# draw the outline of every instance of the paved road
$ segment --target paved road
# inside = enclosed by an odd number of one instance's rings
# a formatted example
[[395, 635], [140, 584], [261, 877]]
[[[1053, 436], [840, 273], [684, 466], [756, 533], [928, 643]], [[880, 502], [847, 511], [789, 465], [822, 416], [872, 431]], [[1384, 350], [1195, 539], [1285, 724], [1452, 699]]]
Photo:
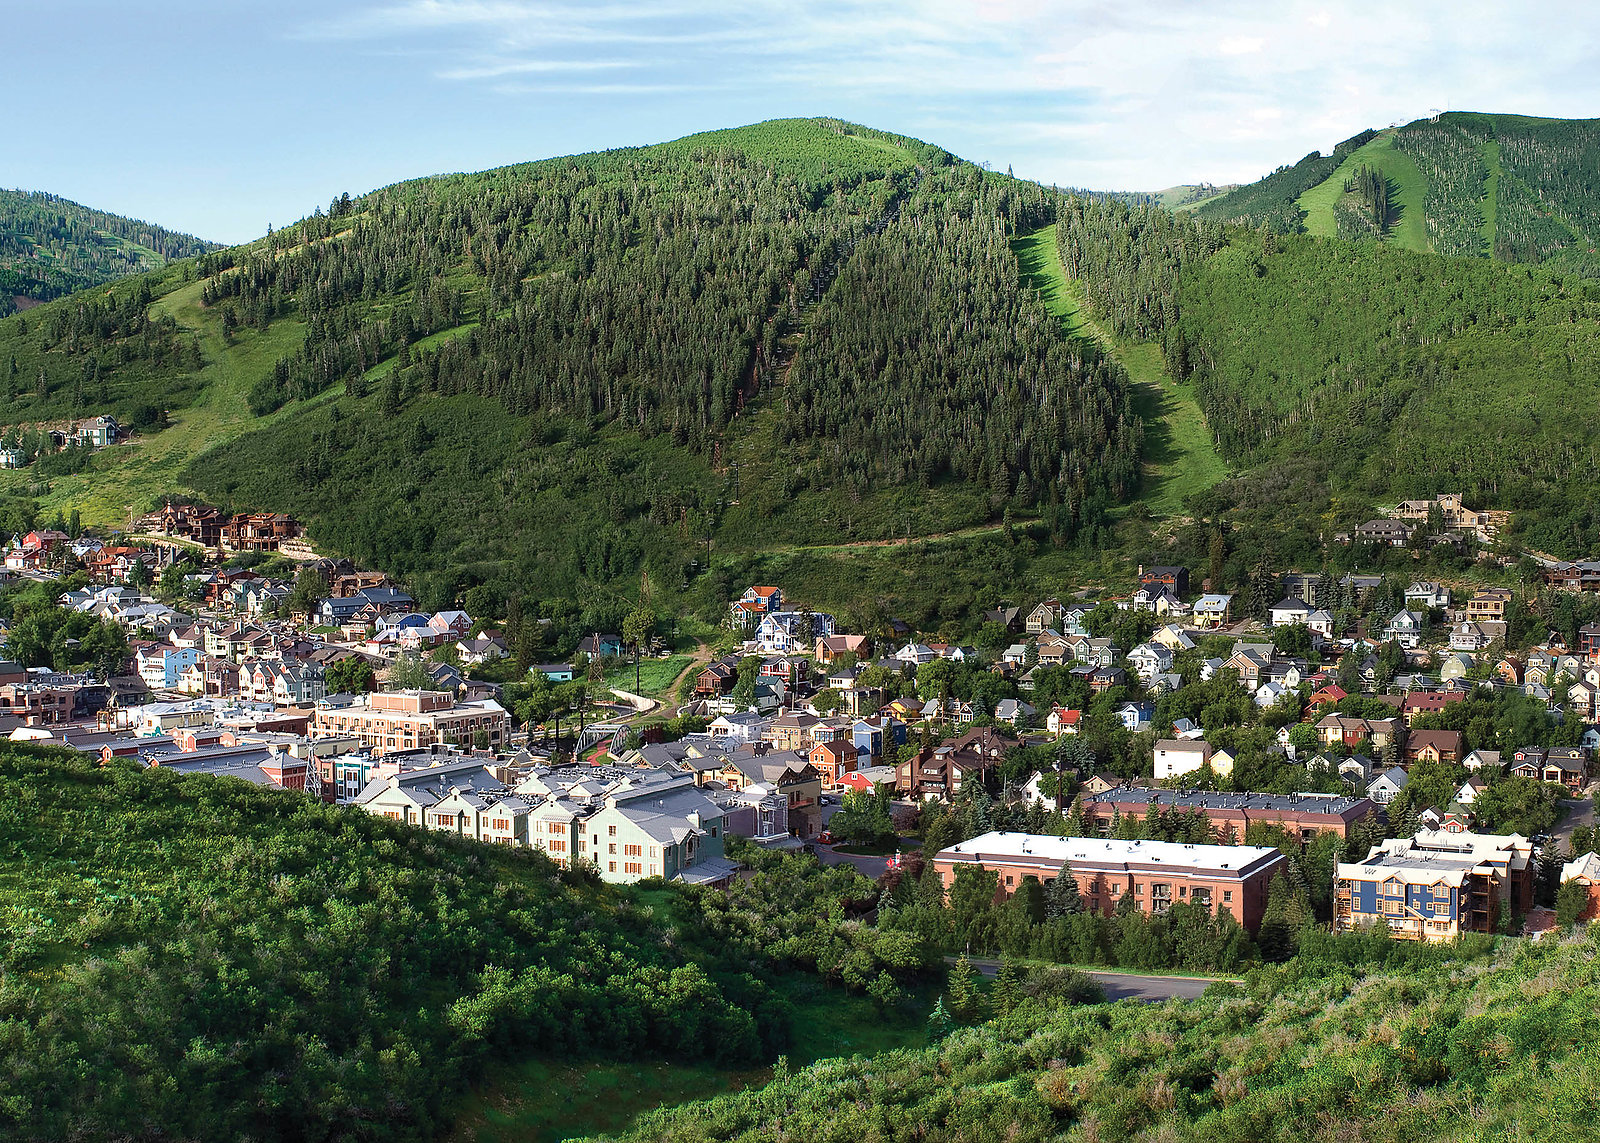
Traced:
[[1580, 799], [1563, 799], [1560, 803], [1565, 810], [1567, 815], [1552, 832], [1554, 837], [1565, 846], [1569, 845], [1574, 829], [1579, 826], [1593, 826], [1595, 822], [1595, 806], [1591, 794], [1595, 787], [1591, 786], [1584, 791], [1585, 796]]
[[[1209, 978], [1157, 976], [1086, 970], [1087, 975], [1099, 982], [1104, 989], [1108, 1000], [1135, 999], [1150, 1001], [1160, 1001], [1168, 999], [1192, 999], [1200, 997], [1208, 986], [1219, 981]], [[973, 968], [984, 976], [992, 977], [998, 974], [1000, 962], [992, 960], [970, 960]]]

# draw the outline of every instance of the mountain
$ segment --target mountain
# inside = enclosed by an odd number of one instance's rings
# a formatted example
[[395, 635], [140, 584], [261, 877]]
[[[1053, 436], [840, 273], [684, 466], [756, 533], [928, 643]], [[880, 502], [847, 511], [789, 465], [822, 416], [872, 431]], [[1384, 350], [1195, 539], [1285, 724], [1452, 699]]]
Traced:
[[335, 204], [258, 242], [185, 262], [0, 322], [1, 419], [16, 424], [109, 410], [149, 430], [137, 444], [94, 457], [49, 457], [22, 475], [49, 506], [78, 507], [90, 521], [123, 522], [127, 508], [175, 491], [296, 512], [319, 542], [405, 577], [430, 601], [482, 587], [491, 599], [575, 597], [581, 586], [647, 582], [661, 592], [698, 584], [710, 549], [719, 559], [1000, 526], [1008, 509], [1066, 540], [1138, 486], [1140, 430], [1120, 367], [1069, 336], [1035, 294], [1022, 288], [1009, 236], [1049, 224], [1052, 192], [964, 163], [929, 144], [830, 120], [796, 120], [695, 136], [672, 143], [405, 183]]
[[1381, 131], [1367, 130], [1341, 143], [1326, 157], [1318, 152], [1197, 208], [1204, 217], [1272, 228], [1279, 232], [1355, 238], [1375, 236], [1413, 250], [1543, 264], [1591, 278], [1600, 274], [1600, 120], [1543, 119], [1515, 115], [1451, 112]]
[[50, 194], [0, 189], [0, 317], [42, 302], [219, 248], [215, 244], [146, 223], [95, 210]]

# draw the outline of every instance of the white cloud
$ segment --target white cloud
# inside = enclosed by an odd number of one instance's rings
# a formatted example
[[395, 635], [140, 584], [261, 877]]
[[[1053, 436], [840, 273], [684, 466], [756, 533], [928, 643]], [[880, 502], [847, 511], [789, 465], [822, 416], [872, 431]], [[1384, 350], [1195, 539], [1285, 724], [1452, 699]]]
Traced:
[[682, 120], [699, 126], [721, 106], [758, 119], [799, 105], [926, 137], [967, 156], [1011, 163], [1020, 174], [1066, 184], [1150, 188], [1188, 180], [1245, 181], [1369, 126], [1411, 120], [1438, 106], [1577, 116], [1600, 114], [1600, 80], [1592, 67], [1600, 18], [1588, 7], [1558, 0], [1532, 10], [1494, 0], [1395, 0], [1379, 12], [1351, 0], [815, 0], [802, 6], [783, 0], [676, 0], [662, 4], [584, 3], [580, 0], [388, 0], [301, 29], [308, 38], [375, 48], [401, 43], [431, 51], [430, 74], [444, 85], [485, 86], [502, 98], [534, 100], [559, 94], [618, 100], [613, 113], [620, 135], [635, 121], [629, 96], [654, 95], [658, 114], [682, 103]]

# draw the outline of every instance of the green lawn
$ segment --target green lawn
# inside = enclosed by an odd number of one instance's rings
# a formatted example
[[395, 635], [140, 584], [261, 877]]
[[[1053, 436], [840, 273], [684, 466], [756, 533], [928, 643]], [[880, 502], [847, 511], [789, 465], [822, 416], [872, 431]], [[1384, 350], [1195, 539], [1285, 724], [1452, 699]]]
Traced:
[[1068, 280], [1057, 249], [1054, 225], [1015, 239], [1013, 244], [1025, 284], [1038, 290], [1047, 307], [1062, 320], [1067, 335], [1093, 341], [1123, 365], [1133, 385], [1133, 403], [1145, 426], [1144, 474], [1141, 498], [1155, 517], [1179, 516], [1187, 498], [1216, 484], [1228, 475], [1228, 468], [1216, 451], [1213, 438], [1191, 387], [1177, 383], [1167, 376], [1161, 348], [1153, 342], [1133, 342], [1115, 338], [1092, 321], [1079, 282]]
[[1394, 133], [1389, 130], [1348, 155], [1328, 179], [1303, 193], [1296, 202], [1307, 213], [1304, 222], [1307, 232], [1324, 237], [1337, 237], [1335, 206], [1344, 192], [1345, 183], [1363, 164], [1379, 170], [1396, 184], [1397, 190], [1394, 200], [1400, 208], [1400, 218], [1391, 231], [1389, 240], [1407, 249], [1422, 252], [1429, 251], [1425, 220], [1426, 180], [1411, 158], [1393, 146]]
[[604, 687], [619, 689], [649, 697], [658, 697], [670, 690], [677, 677], [694, 660], [692, 655], [674, 655], [666, 659], [645, 659], [639, 665], [639, 690], [635, 692], [635, 667], [631, 661], [624, 662], [604, 676]]

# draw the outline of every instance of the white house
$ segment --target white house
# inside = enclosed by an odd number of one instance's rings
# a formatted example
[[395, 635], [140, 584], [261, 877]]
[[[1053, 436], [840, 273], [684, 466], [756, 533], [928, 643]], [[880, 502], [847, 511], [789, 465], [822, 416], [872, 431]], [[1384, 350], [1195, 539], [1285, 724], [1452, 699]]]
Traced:
[[[766, 653], [786, 654], [792, 651], [811, 651], [816, 636], [829, 637], [835, 633], [833, 616], [821, 612], [779, 611], [763, 615], [757, 630], [756, 638], [759, 650]], [[808, 617], [810, 632], [804, 631]]]
[[1439, 583], [1434, 581], [1419, 581], [1410, 585], [1405, 591], [1405, 602], [1408, 607], [1416, 606], [1420, 609], [1445, 608], [1450, 604], [1450, 592]]
[[1142, 644], [1134, 648], [1128, 655], [1129, 663], [1143, 680], [1148, 683], [1155, 675], [1170, 670], [1173, 664], [1173, 655], [1171, 649], [1152, 642]]
[[1056, 705], [1046, 719], [1046, 728], [1049, 733], [1057, 735], [1076, 735], [1079, 731], [1084, 712], [1080, 710], [1070, 710]]
[[919, 665], [930, 662], [939, 657], [938, 653], [931, 648], [923, 644], [913, 642], [906, 645], [898, 650], [893, 657], [901, 663]]
[[1420, 644], [1423, 621], [1421, 613], [1403, 609], [1393, 617], [1385, 629], [1386, 639], [1396, 642], [1404, 649], [1414, 649]]
[[1282, 600], [1269, 609], [1270, 623], [1273, 628], [1305, 623], [1313, 610], [1300, 599], [1290, 597]]
[[1395, 766], [1373, 779], [1368, 789], [1368, 798], [1380, 805], [1388, 805], [1408, 785], [1408, 775], [1402, 767]]
[[1310, 613], [1306, 620], [1306, 625], [1312, 633], [1326, 639], [1332, 638], [1334, 634], [1334, 625], [1335, 621], [1332, 612], [1326, 609], [1317, 609]]
[[1211, 762], [1212, 748], [1204, 739], [1184, 740], [1163, 740], [1156, 743], [1154, 749], [1154, 777], [1158, 780], [1164, 780], [1199, 771]]

